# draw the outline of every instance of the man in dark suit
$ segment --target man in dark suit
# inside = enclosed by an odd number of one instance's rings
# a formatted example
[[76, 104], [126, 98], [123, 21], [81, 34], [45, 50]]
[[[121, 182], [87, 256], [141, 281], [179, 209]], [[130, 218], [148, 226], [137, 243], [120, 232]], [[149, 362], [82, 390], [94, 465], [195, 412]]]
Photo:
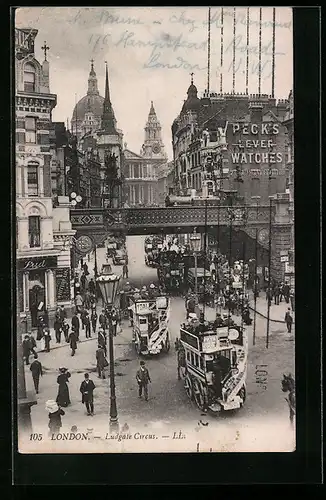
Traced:
[[67, 313], [64, 307], [64, 305], [61, 305], [59, 313], [61, 322], [63, 323], [65, 321], [63, 320], [67, 318]]
[[144, 389], [145, 400], [148, 401], [148, 383], [152, 381], [151, 380], [148, 369], [146, 368], [145, 363], [144, 361], [140, 361], [140, 367], [136, 374], [136, 379], [138, 384], [139, 392], [139, 398], [141, 398], [143, 389]]
[[86, 405], [87, 415], [93, 416], [94, 414], [93, 393], [95, 386], [94, 382], [90, 379], [89, 380], [89, 375], [87, 372], [84, 377], [85, 377], [85, 380], [81, 383], [80, 390], [81, 394], [82, 392], [82, 403]]
[[79, 339], [80, 321], [76, 313], [72, 316], [71, 323], [71, 324], [75, 332], [76, 338], [76, 340], [80, 340]]
[[105, 329], [106, 331], [108, 325], [107, 324], [107, 318], [105, 314], [105, 311], [103, 310], [99, 317], [99, 322], [100, 326], [103, 330], [105, 333]]
[[86, 338], [90, 338], [91, 336], [91, 324], [89, 314], [87, 310], [86, 313], [84, 317], [85, 333]]
[[39, 382], [40, 376], [43, 376], [42, 364], [38, 360], [38, 356], [35, 352], [34, 357], [34, 361], [31, 363], [30, 368], [32, 375], [33, 380], [36, 393], [38, 394], [39, 392]]
[[105, 356], [107, 355], [107, 347], [106, 349], [107, 341], [106, 336], [104, 330], [100, 329], [98, 333], [98, 345], [102, 347], [104, 352]]
[[22, 343], [23, 351], [23, 357], [26, 363], [26, 365], [29, 365], [29, 357], [31, 353], [31, 344], [30, 340], [29, 335], [25, 335]]
[[107, 365], [108, 367], [108, 362], [107, 362], [104, 350], [102, 346], [100, 345], [98, 345], [98, 349], [96, 351], [96, 359], [97, 363], [98, 377], [101, 378], [105, 379], [105, 374], [104, 370]]

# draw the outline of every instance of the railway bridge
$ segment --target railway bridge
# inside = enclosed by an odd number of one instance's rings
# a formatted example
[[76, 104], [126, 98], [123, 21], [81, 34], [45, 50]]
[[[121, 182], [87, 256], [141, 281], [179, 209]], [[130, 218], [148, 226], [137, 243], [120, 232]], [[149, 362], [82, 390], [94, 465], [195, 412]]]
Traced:
[[190, 233], [196, 228], [197, 232], [207, 232], [226, 229], [232, 237], [232, 233], [241, 233], [253, 240], [257, 241], [259, 246], [267, 252], [270, 251], [271, 275], [278, 278], [282, 275], [282, 262], [281, 257], [290, 249], [291, 239], [291, 223], [289, 211], [289, 194], [279, 194], [272, 197], [268, 205], [260, 205], [206, 206], [131, 208], [71, 208], [71, 219], [72, 227], [76, 232], [75, 238], [77, 251], [84, 254], [89, 252], [104, 241], [109, 234], [119, 233], [134, 235], [165, 234], [179, 234]]

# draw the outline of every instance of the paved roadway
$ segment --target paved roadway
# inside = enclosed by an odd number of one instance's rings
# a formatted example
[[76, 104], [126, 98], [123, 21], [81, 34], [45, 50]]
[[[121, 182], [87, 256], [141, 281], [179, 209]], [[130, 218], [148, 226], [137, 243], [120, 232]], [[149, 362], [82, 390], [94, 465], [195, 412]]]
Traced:
[[[293, 336], [287, 335], [285, 325], [272, 322], [270, 328], [270, 344], [267, 350], [265, 346], [266, 320], [257, 315], [256, 344], [252, 346], [252, 327], [248, 328], [250, 350], [247, 383], [247, 400], [243, 409], [214, 416], [203, 416], [194, 403], [188, 400], [182, 382], [177, 380], [177, 367], [174, 340], [179, 334], [179, 326], [185, 317], [184, 298], [173, 298], [171, 305], [171, 318], [170, 323], [171, 349], [169, 354], [164, 354], [145, 360], [152, 379], [148, 402], [138, 399], [137, 386], [134, 376], [139, 365], [139, 360], [133, 349], [131, 341], [131, 331], [128, 321], [123, 321], [122, 330], [115, 339], [116, 394], [120, 426], [127, 423], [130, 428], [165, 429], [187, 429], [192, 437], [185, 441], [172, 441], [161, 443], [161, 451], [179, 451], [189, 450], [194, 451], [193, 435], [207, 435], [207, 452], [210, 446], [221, 451], [265, 451], [291, 450], [293, 446], [293, 432], [289, 424], [287, 404], [281, 389], [282, 372], [294, 372], [294, 347]], [[63, 421], [63, 429], [69, 430], [73, 424], [81, 428], [107, 428], [109, 404], [109, 381], [97, 379], [95, 359], [96, 339], [80, 343], [75, 357], [71, 357], [69, 347], [65, 346], [54, 349], [49, 353], [41, 353], [39, 357], [44, 367], [45, 374], [41, 380], [38, 404], [32, 408], [34, 430], [42, 428], [44, 433], [47, 422], [47, 415], [44, 402], [48, 399], [55, 399], [57, 392], [56, 380], [59, 366], [66, 366], [72, 374], [69, 385], [72, 404], [66, 411]], [[138, 286], [157, 281], [156, 269], [147, 268], [144, 261], [144, 236], [131, 236], [126, 239], [129, 258], [129, 281]], [[95, 398], [95, 414], [93, 418], [86, 416], [79, 391], [79, 387], [85, 371], [90, 371], [96, 385]], [[258, 364], [267, 365], [268, 380], [266, 390], [256, 382], [255, 371]], [[98, 249], [98, 267], [105, 261], [105, 249]], [[211, 440], [213, 435], [220, 434], [222, 429], [225, 442], [220, 438], [219, 445]], [[31, 376], [26, 368], [27, 387], [32, 388]], [[207, 315], [214, 318], [214, 311], [207, 307]], [[113, 271], [121, 273], [121, 268], [113, 266]], [[139, 442], [133, 441], [133, 445], [137, 446], [139, 451]], [[229, 432], [232, 438], [226, 438]]]

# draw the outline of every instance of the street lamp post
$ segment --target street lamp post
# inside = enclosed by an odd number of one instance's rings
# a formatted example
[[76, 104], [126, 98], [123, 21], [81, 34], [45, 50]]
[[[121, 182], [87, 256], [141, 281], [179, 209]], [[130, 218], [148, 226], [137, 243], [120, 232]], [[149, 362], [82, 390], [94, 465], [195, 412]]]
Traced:
[[190, 235], [190, 245], [195, 257], [195, 290], [196, 298], [198, 295], [198, 271], [197, 273], [198, 265], [198, 252], [200, 251], [201, 247], [201, 238], [200, 234], [196, 233], [196, 228], [194, 228], [194, 232]]
[[116, 401], [115, 386], [114, 360], [113, 339], [113, 326], [112, 321], [113, 311], [113, 307], [117, 293], [120, 277], [114, 274], [100, 275], [96, 280], [98, 284], [105, 306], [105, 312], [109, 325], [109, 354], [110, 376], [110, 431], [119, 431], [118, 417]]

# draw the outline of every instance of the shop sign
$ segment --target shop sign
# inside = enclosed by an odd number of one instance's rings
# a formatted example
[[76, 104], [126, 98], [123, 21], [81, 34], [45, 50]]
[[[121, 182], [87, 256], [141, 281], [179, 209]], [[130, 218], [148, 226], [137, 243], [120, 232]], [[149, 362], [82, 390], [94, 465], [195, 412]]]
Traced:
[[55, 256], [50, 256], [46, 257], [35, 257], [27, 259], [19, 259], [18, 262], [18, 269], [24, 271], [28, 271], [55, 268], [57, 267], [57, 257]]

